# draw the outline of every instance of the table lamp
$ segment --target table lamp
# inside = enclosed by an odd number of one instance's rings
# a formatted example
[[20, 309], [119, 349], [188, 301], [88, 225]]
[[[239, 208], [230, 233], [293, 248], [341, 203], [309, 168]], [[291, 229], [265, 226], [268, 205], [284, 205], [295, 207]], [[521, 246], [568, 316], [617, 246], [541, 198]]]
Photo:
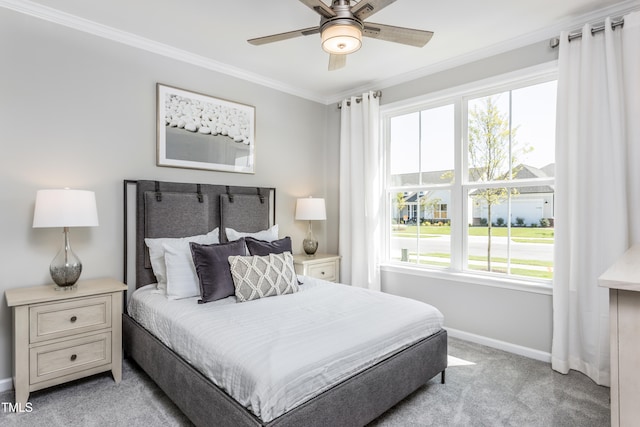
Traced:
[[307, 235], [303, 242], [303, 249], [308, 256], [312, 256], [316, 253], [318, 246], [318, 242], [313, 234], [311, 221], [316, 220], [326, 220], [326, 213], [325, 200], [322, 198], [314, 198], [310, 197], [306, 198], [297, 199], [295, 219], [298, 220], [309, 220], [309, 225]]
[[72, 289], [80, 276], [82, 269], [82, 264], [71, 248], [69, 234], [69, 227], [85, 227], [98, 226], [98, 220], [95, 196], [93, 191], [66, 189], [59, 189], [41, 190], [37, 191], [34, 214], [33, 228], [63, 227], [63, 246], [50, 264], [50, 274], [59, 289]]

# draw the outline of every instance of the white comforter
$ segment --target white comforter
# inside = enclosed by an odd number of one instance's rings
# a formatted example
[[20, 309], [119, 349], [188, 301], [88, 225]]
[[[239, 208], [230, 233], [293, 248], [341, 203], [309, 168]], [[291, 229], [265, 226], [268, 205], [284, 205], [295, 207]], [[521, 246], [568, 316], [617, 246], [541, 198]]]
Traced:
[[432, 306], [413, 300], [300, 276], [303, 285], [298, 293], [239, 303], [232, 297], [211, 303], [197, 304], [197, 298], [172, 300], [153, 292], [155, 285], [146, 286], [135, 291], [128, 306], [129, 315], [266, 423], [343, 380], [407, 346], [440, 330], [443, 324], [443, 315]]

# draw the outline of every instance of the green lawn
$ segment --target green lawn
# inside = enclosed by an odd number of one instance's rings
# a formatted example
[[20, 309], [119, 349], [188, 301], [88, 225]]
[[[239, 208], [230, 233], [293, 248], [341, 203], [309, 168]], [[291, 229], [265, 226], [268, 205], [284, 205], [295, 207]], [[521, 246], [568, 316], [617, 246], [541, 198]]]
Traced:
[[[511, 236], [514, 241], [525, 242], [531, 241], [525, 239], [543, 239], [531, 242], [534, 243], [553, 243], [554, 233], [554, 228], [528, 227], [511, 227]], [[430, 235], [450, 235], [451, 230], [451, 226], [427, 226], [405, 225], [393, 230], [393, 237], [415, 237], [419, 227], [420, 237], [427, 237]], [[470, 236], [487, 236], [487, 227], [469, 227], [468, 232]], [[503, 237], [507, 237], [507, 227], [492, 227], [492, 236]]]
[[[511, 258], [512, 269], [510, 270], [512, 275], [545, 279], [553, 279], [553, 262], [547, 261], [516, 259]], [[469, 261], [481, 261], [483, 264], [469, 264], [468, 268], [473, 270], [482, 271], [487, 271], [486, 264], [487, 258], [482, 256], [470, 256]], [[433, 260], [429, 260], [422, 258], [420, 264], [446, 267], [450, 266], [449, 262], [441, 262]], [[450, 255], [445, 253], [433, 253], [421, 254], [421, 257], [440, 258], [444, 260], [450, 258]], [[499, 266], [492, 266], [492, 272], [499, 273], [506, 273], [506, 268]], [[501, 257], [492, 257], [492, 262], [497, 263], [506, 263], [508, 259]], [[527, 269], [526, 266], [547, 267], [547, 269]], [[415, 261], [417, 254], [416, 252], [410, 252], [409, 257]]]
[[[548, 267], [552, 267], [554, 262], [550, 261], [530, 260], [521, 259], [517, 259], [511, 258], [511, 264], [526, 265]], [[433, 253], [422, 254], [422, 256], [442, 258], [450, 258], [450, 255], [445, 253], [439, 253], [431, 252]], [[488, 257], [484, 256], [469, 256], [469, 260], [474, 261], [482, 261], [486, 263]], [[492, 257], [492, 262], [505, 263], [507, 262], [507, 258], [501, 257]], [[417, 255], [413, 251], [410, 255]]]

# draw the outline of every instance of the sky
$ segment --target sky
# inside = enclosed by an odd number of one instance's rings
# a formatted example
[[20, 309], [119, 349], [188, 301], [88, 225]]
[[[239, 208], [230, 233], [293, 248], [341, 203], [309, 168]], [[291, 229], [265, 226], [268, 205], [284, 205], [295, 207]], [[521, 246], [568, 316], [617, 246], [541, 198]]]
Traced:
[[[437, 171], [453, 169], [454, 163], [454, 106], [452, 104], [391, 118], [391, 145], [390, 166], [392, 174], [418, 172], [420, 157], [422, 161], [422, 171]], [[516, 141], [520, 144], [526, 144], [534, 149], [518, 161], [531, 166], [541, 168], [555, 161], [555, 132], [556, 82], [552, 81], [518, 89], [512, 91], [512, 125], [518, 127]], [[508, 115], [509, 92], [500, 93], [498, 102], [505, 114]], [[422, 152], [419, 156], [419, 147], [420, 135], [422, 135]], [[470, 105], [478, 101], [471, 99]], [[418, 119], [422, 116], [422, 122]]]
[[539, 168], [555, 162], [555, 126], [557, 81], [553, 81], [520, 89], [513, 91], [513, 102], [514, 106], [513, 115], [514, 125], [521, 124], [516, 135], [517, 140], [529, 144], [533, 149], [522, 162]]

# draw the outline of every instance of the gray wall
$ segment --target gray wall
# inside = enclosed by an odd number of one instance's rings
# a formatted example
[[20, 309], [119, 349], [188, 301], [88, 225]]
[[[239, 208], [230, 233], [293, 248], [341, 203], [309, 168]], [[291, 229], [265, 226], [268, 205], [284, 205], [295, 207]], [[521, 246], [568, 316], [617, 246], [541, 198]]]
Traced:
[[[0, 293], [9, 288], [42, 285], [50, 282], [48, 267], [61, 244], [61, 229], [32, 229], [35, 194], [38, 189], [69, 187], [96, 191], [100, 227], [71, 230], [72, 247], [84, 264], [83, 278], [108, 276], [122, 278], [122, 183], [124, 179], [150, 179], [240, 185], [261, 185], [277, 187], [277, 219], [283, 235], [292, 235], [295, 252], [300, 252], [307, 224], [293, 221], [295, 198], [311, 195], [322, 198], [330, 189], [332, 197], [327, 198], [328, 224], [337, 224], [337, 135], [326, 131], [329, 107], [244, 81], [133, 48], [0, 8], [0, 143], [3, 151], [0, 157], [0, 236]], [[156, 146], [156, 82], [256, 106], [256, 174], [250, 175], [160, 167], [155, 166]], [[3, 297], [0, 306], [0, 380], [11, 377], [11, 315]], [[313, 226], [326, 250], [337, 250], [337, 225], [327, 233], [325, 223], [319, 222]]]
[[[547, 353], [551, 352], [552, 314], [552, 300], [550, 295], [483, 285], [454, 280], [446, 280], [414, 274], [399, 273], [394, 271], [382, 272], [382, 290], [388, 292], [417, 299], [438, 307], [444, 314], [446, 327]], [[546, 41], [528, 46], [392, 87], [384, 88], [381, 104], [396, 102], [488, 78], [552, 61], [557, 59], [557, 49], [551, 49]]]

